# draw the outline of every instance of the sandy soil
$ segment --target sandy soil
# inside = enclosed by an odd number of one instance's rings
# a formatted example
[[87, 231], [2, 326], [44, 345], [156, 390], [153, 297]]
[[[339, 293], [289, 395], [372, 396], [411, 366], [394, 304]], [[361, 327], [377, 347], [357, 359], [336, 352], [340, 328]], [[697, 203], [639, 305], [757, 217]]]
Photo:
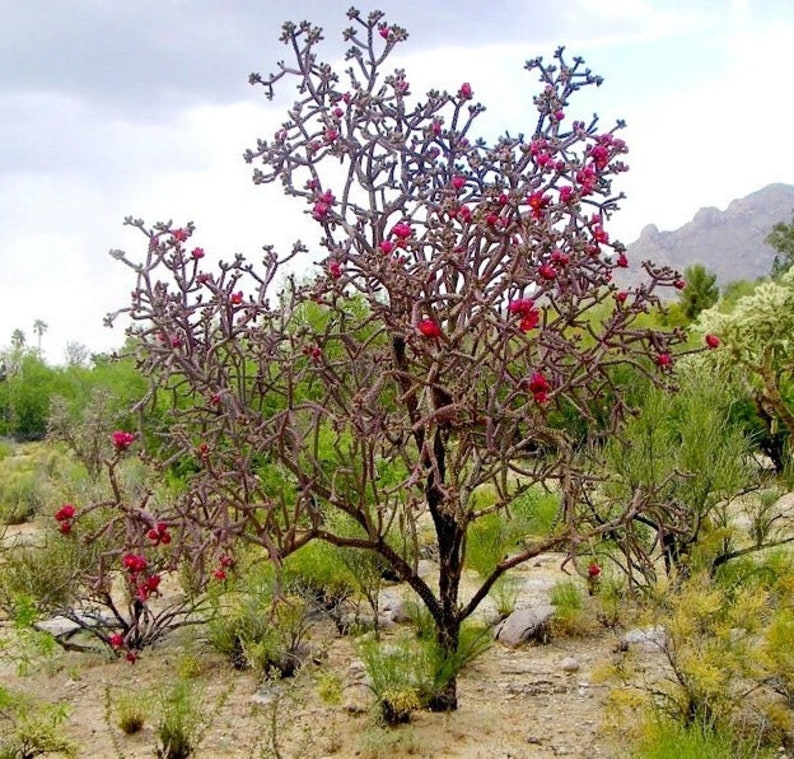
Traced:
[[[253, 673], [236, 671], [201, 640], [200, 631], [181, 631], [154, 650], [146, 651], [134, 665], [89, 654], [59, 652], [20, 677], [13, 656], [0, 651], [0, 676], [6, 687], [71, 707], [65, 730], [79, 746], [79, 757], [153, 757], [156, 745], [156, 708], [139, 734], [127, 736], [118, 728], [115, 704], [122, 693], [149, 693], [187, 668], [194, 672], [195, 691], [202, 694], [202, 725], [195, 757], [264, 757], [450, 757], [492, 759], [512, 757], [606, 757], [626, 755], [604, 731], [604, 703], [611, 685], [597, 675], [615, 658], [620, 633], [603, 629], [588, 637], [556, 639], [545, 645], [530, 645], [511, 650], [497, 643], [466, 669], [459, 680], [459, 710], [450, 714], [417, 713], [408, 725], [390, 729], [378, 727], [371, 711], [353, 714], [344, 702], [329, 706], [320, 696], [318, 685], [325, 673], [334, 672], [343, 683], [350, 683], [351, 663], [357, 658], [355, 642], [321, 623], [313, 630], [312, 643], [322, 653], [295, 678], [265, 688]], [[528, 578], [564, 577], [554, 563], [525, 570]], [[662, 654], [648, 651], [642, 655], [645, 667], [662, 668]], [[580, 665], [576, 672], [565, 672], [561, 662], [572, 657]], [[366, 687], [358, 685], [359, 699], [366, 696]]]

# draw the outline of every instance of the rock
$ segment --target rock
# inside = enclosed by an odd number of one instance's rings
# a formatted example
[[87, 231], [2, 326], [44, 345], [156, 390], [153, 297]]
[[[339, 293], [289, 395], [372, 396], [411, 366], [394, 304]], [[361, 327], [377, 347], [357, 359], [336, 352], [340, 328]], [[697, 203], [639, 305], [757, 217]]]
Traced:
[[555, 610], [551, 604], [539, 604], [534, 606], [518, 610], [509, 615], [495, 630], [495, 638], [504, 645], [514, 647], [530, 641], [546, 642], [548, 633], [548, 623]]
[[629, 646], [633, 646], [640, 650], [652, 652], [659, 652], [665, 647], [667, 640], [665, 629], [661, 626], [651, 626], [643, 628], [636, 628], [629, 631], [622, 638], [623, 643]]
[[358, 680], [362, 679], [366, 676], [367, 672], [365, 663], [359, 659], [353, 659], [348, 666], [348, 677], [353, 680]]
[[409, 606], [405, 599], [402, 591], [393, 588], [389, 588], [382, 591], [379, 597], [379, 609], [380, 615], [395, 623], [403, 623], [410, 622], [412, 618], [409, 612]]
[[360, 714], [369, 711], [374, 701], [374, 695], [370, 688], [363, 684], [359, 683], [355, 683], [346, 687], [343, 691], [342, 698], [343, 707], [348, 713], [355, 714]]
[[562, 659], [560, 663], [560, 667], [564, 672], [571, 673], [577, 672], [581, 668], [578, 660], [572, 657], [567, 657]]
[[277, 701], [281, 693], [281, 689], [277, 687], [271, 682], [265, 682], [260, 687], [251, 697], [250, 701], [263, 706], [267, 706]]
[[436, 563], [428, 559], [420, 559], [417, 564], [417, 573], [419, 577], [423, 579], [430, 575], [438, 569]]

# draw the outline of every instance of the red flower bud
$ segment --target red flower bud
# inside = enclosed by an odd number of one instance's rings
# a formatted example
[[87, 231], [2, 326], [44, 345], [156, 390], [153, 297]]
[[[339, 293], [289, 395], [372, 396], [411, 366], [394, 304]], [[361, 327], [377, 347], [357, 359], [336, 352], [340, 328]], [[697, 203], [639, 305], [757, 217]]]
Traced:
[[124, 636], [120, 633], [115, 633], [108, 636], [108, 641], [111, 646], [116, 649], [121, 648], [124, 644]]
[[716, 335], [710, 334], [705, 335], [705, 342], [709, 349], [714, 349], [718, 348], [721, 344], [720, 339]]
[[136, 435], [132, 433], [124, 431], [117, 431], [112, 434], [112, 442], [117, 451], [125, 451], [136, 439]]
[[430, 338], [436, 338], [441, 337], [442, 331], [438, 323], [431, 319], [423, 319], [417, 326], [418, 331], [425, 337]]
[[669, 367], [672, 363], [672, 357], [667, 353], [662, 353], [657, 355], [656, 360], [657, 365], [661, 367]]
[[72, 519], [75, 515], [76, 511], [75, 506], [69, 503], [65, 503], [55, 514], [54, 517], [57, 521], [61, 522]]

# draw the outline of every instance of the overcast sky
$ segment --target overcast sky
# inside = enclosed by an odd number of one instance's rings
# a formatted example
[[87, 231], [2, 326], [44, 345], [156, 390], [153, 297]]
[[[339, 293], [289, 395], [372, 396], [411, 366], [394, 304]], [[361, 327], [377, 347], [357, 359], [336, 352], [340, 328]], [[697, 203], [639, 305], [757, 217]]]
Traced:
[[[267, 242], [286, 247], [301, 230], [303, 205], [291, 210], [272, 187], [254, 187], [241, 154], [261, 137], [271, 137], [293, 95], [288, 89], [271, 104], [246, 81], [252, 70], [267, 74], [287, 51], [277, 41], [282, 21], [307, 18], [326, 28], [325, 59], [332, 60], [344, 51], [341, 34], [351, 0], [0, 0], [0, 347], [9, 344], [13, 329], [22, 329], [34, 345], [33, 321], [40, 318], [50, 326], [41, 343], [48, 362], [61, 363], [67, 341], [83, 342], [92, 352], [120, 347], [124, 334], [101, 326], [105, 312], [127, 305], [133, 280], [128, 269], [106, 254], [111, 247], [140, 252], [142, 239], [121, 227], [125, 215], [199, 225], [196, 240], [213, 260], [240, 252], [253, 255]], [[476, 98], [489, 108], [481, 120], [485, 130], [518, 132], [532, 124], [535, 80], [522, 69], [524, 61], [540, 54], [548, 58], [561, 43], [605, 78], [605, 84], [579, 107], [573, 101], [569, 118], [588, 118], [595, 109], [606, 127], [623, 117], [631, 170], [617, 186], [629, 196], [609, 226], [612, 236], [631, 243], [648, 222], [669, 230], [684, 224], [702, 206], [720, 207], [771, 182], [794, 183], [794, 98], [791, 87], [791, 49], [794, 42], [794, 4], [789, 0], [575, 0], [384, 0], [361, 10], [381, 9], [411, 33], [394, 64], [404, 66], [415, 94], [433, 87], [455, 90], [469, 80]]]

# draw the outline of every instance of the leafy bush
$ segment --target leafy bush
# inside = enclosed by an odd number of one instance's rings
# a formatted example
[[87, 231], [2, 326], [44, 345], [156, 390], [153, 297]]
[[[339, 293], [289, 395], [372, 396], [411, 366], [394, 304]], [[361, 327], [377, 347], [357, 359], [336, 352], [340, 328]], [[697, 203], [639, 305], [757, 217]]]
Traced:
[[43, 754], [58, 752], [70, 757], [77, 755], [77, 747], [62, 733], [61, 726], [68, 715], [68, 709], [63, 705], [52, 705], [37, 701], [25, 695], [15, 694], [0, 686], [0, 759], [28, 759]]
[[233, 665], [239, 669], [252, 668], [265, 675], [292, 676], [302, 664], [302, 654], [309, 631], [309, 608], [305, 599], [298, 595], [275, 595], [275, 579], [271, 566], [250, 568], [228, 591], [217, 593], [214, 600], [214, 613], [208, 624], [208, 637], [213, 647], [228, 658]]

